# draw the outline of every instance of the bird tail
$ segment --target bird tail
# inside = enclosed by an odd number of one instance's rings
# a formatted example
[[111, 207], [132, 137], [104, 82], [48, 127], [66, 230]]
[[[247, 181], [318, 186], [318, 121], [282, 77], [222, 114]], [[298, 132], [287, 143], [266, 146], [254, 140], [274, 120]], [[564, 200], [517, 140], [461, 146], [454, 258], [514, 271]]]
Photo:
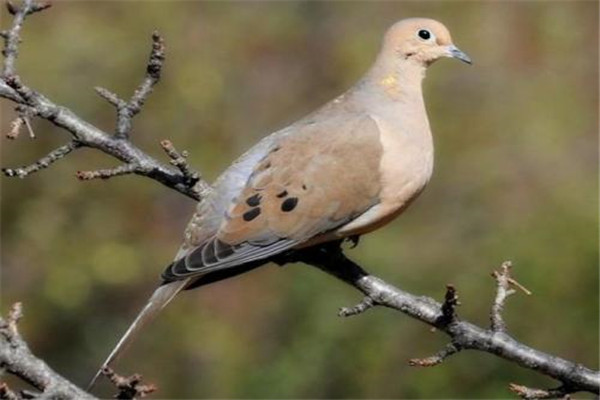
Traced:
[[109, 366], [118, 359], [122, 353], [131, 343], [144, 326], [155, 318], [162, 309], [174, 298], [177, 293], [183, 289], [190, 283], [188, 279], [177, 281], [162, 285], [156, 289], [146, 304], [114, 348], [88, 385], [87, 390], [91, 391], [97, 380], [101, 375], [104, 368]]

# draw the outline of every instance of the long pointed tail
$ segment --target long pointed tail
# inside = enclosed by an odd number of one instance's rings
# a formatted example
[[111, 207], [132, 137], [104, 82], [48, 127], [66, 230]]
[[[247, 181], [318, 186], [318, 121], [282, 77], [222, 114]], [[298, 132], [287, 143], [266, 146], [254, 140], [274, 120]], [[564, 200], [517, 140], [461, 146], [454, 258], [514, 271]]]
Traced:
[[176, 281], [158, 287], [154, 292], [144, 307], [119, 341], [88, 385], [87, 390], [91, 391], [97, 380], [102, 373], [102, 369], [109, 366], [118, 359], [118, 358], [133, 340], [144, 326], [155, 318], [158, 314], [175, 296], [179, 292], [189, 283], [189, 279]]

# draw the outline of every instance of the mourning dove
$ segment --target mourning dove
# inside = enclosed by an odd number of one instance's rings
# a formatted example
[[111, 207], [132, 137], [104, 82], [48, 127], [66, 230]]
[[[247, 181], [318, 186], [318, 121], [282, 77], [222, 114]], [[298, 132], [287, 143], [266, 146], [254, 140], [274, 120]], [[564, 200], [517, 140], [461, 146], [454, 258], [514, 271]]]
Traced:
[[180, 291], [234, 275], [268, 262], [283, 252], [364, 234], [382, 226], [396, 217], [421, 193], [431, 176], [433, 167], [433, 143], [422, 94], [422, 82], [427, 67], [441, 57], [452, 57], [471, 64], [469, 57], [455, 46], [446, 27], [439, 22], [429, 19], [414, 18], [397, 22], [386, 32], [380, 53], [370, 70], [348, 91], [297, 122], [264, 138], [232, 164], [214, 183], [212, 193], [201, 201], [185, 232], [184, 242], [173, 262], [162, 275], [163, 283], [155, 292], [102, 366], [108, 366], [113, 362], [144, 324], [157, 314]]

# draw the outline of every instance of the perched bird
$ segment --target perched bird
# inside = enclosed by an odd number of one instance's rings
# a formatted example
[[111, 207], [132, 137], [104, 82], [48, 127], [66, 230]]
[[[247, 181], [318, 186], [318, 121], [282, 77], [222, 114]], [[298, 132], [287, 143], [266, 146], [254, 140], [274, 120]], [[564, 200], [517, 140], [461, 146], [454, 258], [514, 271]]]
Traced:
[[[214, 183], [212, 192], [200, 202], [186, 230], [183, 244], [172, 263], [162, 275], [163, 281], [103, 364], [108, 367], [115, 360], [143, 325], [159, 313], [180, 291], [232, 276], [264, 264], [287, 252], [345, 238], [356, 237], [383, 226], [401, 213], [421, 192], [431, 177], [433, 166], [433, 143], [422, 93], [422, 83], [426, 68], [441, 57], [453, 57], [470, 64], [470, 58], [453, 44], [448, 30], [442, 23], [430, 19], [415, 18], [398, 21], [385, 34], [381, 50], [370, 70], [348, 91], [297, 122], [264, 138], [232, 164]], [[90, 388], [99, 376], [100, 370], [92, 381]]]

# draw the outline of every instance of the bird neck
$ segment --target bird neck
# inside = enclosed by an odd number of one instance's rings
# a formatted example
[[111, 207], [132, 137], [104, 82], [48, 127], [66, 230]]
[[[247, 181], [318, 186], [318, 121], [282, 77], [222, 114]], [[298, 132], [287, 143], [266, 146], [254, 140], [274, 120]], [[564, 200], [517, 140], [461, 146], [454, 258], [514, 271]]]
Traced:
[[367, 73], [364, 80], [369, 89], [372, 93], [394, 102], [418, 101], [422, 101], [422, 82], [425, 76], [425, 72], [426, 68], [421, 64], [415, 61], [387, 57], [378, 59], [372, 68]]

